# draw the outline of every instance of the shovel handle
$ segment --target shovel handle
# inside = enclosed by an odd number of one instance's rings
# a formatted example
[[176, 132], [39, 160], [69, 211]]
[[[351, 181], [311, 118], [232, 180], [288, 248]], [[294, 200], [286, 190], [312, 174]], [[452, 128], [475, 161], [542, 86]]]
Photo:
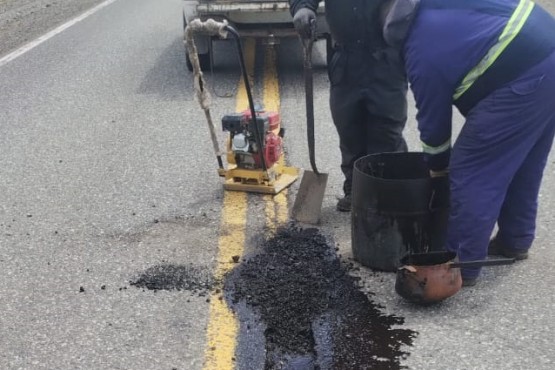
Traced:
[[470, 261], [460, 262], [456, 262], [450, 263], [450, 268], [471, 268], [487, 266], [507, 265], [515, 262], [515, 258], [498, 258], [500, 259], [482, 260]]
[[305, 95], [307, 134], [307, 138], [309, 153], [309, 158], [312, 170], [315, 174], [319, 175], [320, 173], [317, 168], [315, 158], [315, 145], [314, 122], [315, 121], [314, 114], [314, 99], [313, 84], [312, 61], [312, 52], [314, 40], [315, 27], [315, 23], [311, 22], [311, 33], [309, 39], [301, 39], [303, 46], [303, 60], [305, 87]]

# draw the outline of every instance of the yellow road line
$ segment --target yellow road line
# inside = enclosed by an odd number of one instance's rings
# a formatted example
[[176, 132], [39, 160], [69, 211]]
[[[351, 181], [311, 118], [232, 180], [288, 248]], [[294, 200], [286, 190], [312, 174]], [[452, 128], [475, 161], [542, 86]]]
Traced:
[[288, 219], [287, 189], [274, 196], [268, 195], [264, 196], [265, 203], [265, 207], [266, 225], [270, 230], [276, 230], [278, 226], [284, 224]]
[[272, 111], [279, 112], [280, 109], [279, 84], [278, 76], [276, 66], [276, 56], [275, 47], [272, 45], [267, 45], [265, 53], [264, 74], [264, 84], [263, 103], [266, 111]]
[[[209, 317], [207, 332], [207, 342], [204, 354], [204, 370], [225, 370], [234, 368], [233, 359], [235, 355], [239, 325], [237, 319], [227, 305], [224, 299], [220, 299], [221, 293], [213, 293], [210, 300]], [[220, 224], [220, 234], [218, 246], [218, 253], [214, 275], [216, 281], [220, 281], [220, 289], [224, 276], [237, 265], [233, 262], [233, 256], [243, 256], [246, 236], [247, 196], [245, 192], [238, 192], [226, 191], [224, 195], [222, 214]], [[244, 45], [244, 52], [245, 62], [249, 76], [252, 78], [254, 71], [255, 47], [255, 40], [249, 38]], [[236, 102], [236, 111], [242, 111], [248, 107], [248, 100], [242, 78], [238, 87]]]
[[[267, 45], [265, 52], [263, 103], [266, 111], [273, 111], [280, 112], [280, 95], [279, 82], [276, 64], [276, 53], [274, 45]], [[288, 219], [287, 196], [287, 188], [275, 196], [265, 196], [265, 206], [266, 224], [268, 228], [275, 230], [279, 224], [285, 223]]]
[[[209, 319], [207, 333], [207, 347], [205, 351], [204, 369], [217, 370], [234, 369], [232, 358], [235, 356], [236, 342], [238, 330], [238, 323], [235, 316], [228, 307], [225, 299], [219, 299], [221, 294], [212, 293], [210, 301]], [[217, 281], [222, 281], [226, 274], [234, 268], [235, 264], [233, 260], [233, 256], [242, 256], [244, 248], [246, 229], [247, 193], [226, 191], [225, 193], [221, 223], [217, 262], [214, 275]]]
[[[233, 359], [235, 355], [239, 325], [236, 317], [230, 310], [224, 299], [219, 299], [221, 293], [211, 295], [210, 303], [206, 345], [203, 370], [225, 370], [234, 368]], [[216, 280], [221, 282], [227, 273], [235, 267], [233, 256], [243, 256], [246, 236], [247, 193], [226, 191], [224, 196], [223, 207], [220, 225], [220, 235], [218, 247], [218, 255], [214, 275]], [[279, 85], [275, 61], [275, 49], [268, 45], [265, 57], [264, 84], [264, 106], [267, 111], [279, 111], [280, 106], [279, 93]], [[287, 191], [285, 190], [275, 196], [264, 196], [265, 204], [266, 225], [274, 229], [280, 224], [284, 223], [288, 220]], [[244, 45], [244, 56], [249, 78], [254, 81], [255, 40], [249, 38]], [[248, 108], [248, 100], [242, 78], [238, 87], [236, 101], [236, 111], [241, 111]]]
[[[244, 55], [245, 65], [250, 81], [251, 91], [252, 89], [254, 78], [254, 68], [255, 58], [256, 40], [251, 38], [252, 39], [246, 39], [243, 45], [243, 49]], [[248, 99], [244, 82], [243, 78], [241, 78], [238, 87], [236, 101], [236, 111], [239, 112], [244, 110], [248, 108]]]

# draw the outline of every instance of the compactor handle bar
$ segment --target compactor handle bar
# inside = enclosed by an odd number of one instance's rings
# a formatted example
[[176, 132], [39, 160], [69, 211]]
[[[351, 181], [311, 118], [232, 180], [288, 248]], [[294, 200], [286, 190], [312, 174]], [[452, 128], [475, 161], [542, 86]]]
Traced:
[[[198, 32], [212, 36], [218, 36], [223, 39], [227, 38], [229, 32], [235, 38], [238, 51], [240, 64], [245, 85], [256, 141], [260, 155], [261, 164], [264, 172], [267, 172], [267, 166], [262, 149], [262, 137], [257, 122], [256, 114], [247, 71], [245, 65], [240, 37], [239, 33], [225, 21], [220, 22], [210, 19], [203, 21], [199, 19], [195, 19], [189, 22], [185, 30], [185, 37], [191, 60], [195, 71], [200, 71], [200, 66], [197, 58], [192, 58], [198, 54], [195, 43], [194, 44], [193, 34]], [[202, 108], [207, 112], [209, 104], [209, 97], [207, 92], [204, 88], [204, 83], [200, 74], [200, 78], [195, 77], [195, 85], [198, 79], [197, 94]], [[214, 146], [217, 153], [220, 153], [216, 142], [214, 141], [215, 137], [213, 126], [209, 118], [209, 124], [211, 128]], [[218, 156], [218, 161], [221, 168], [221, 158]]]
[[227, 38], [228, 27], [228, 23], [226, 20], [219, 22], [213, 19], [207, 19], [206, 21], [202, 21], [197, 18], [188, 22], [187, 26], [185, 31], [186, 35], [196, 33], [202, 33], [211, 36], [218, 36], [223, 39]]

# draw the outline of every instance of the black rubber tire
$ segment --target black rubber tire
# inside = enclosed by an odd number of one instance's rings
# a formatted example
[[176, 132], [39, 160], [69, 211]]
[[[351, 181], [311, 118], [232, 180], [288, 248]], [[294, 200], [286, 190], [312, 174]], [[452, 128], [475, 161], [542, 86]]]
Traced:
[[330, 34], [328, 34], [325, 36], [326, 44], [326, 61], [328, 66], [330, 65], [333, 54], [333, 40]]
[[[202, 54], [198, 54], [199, 61], [200, 67], [202, 71], [209, 71], [210, 69], [211, 61], [211, 57], [210, 52]], [[187, 69], [192, 72], [193, 71], [193, 67], [188, 53], [186, 51], [186, 61]]]

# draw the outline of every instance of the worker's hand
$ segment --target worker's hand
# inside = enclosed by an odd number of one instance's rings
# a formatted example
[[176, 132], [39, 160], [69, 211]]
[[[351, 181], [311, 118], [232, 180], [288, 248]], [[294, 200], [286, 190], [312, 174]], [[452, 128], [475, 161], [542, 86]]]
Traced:
[[449, 172], [448, 168], [443, 170], [436, 171], [432, 170], [429, 171], [430, 177], [434, 178], [439, 177], [443, 177], [448, 176]]
[[303, 39], [308, 39], [312, 37], [316, 23], [316, 13], [312, 10], [308, 8], [300, 8], [295, 14], [293, 18], [293, 23], [296, 30]]

